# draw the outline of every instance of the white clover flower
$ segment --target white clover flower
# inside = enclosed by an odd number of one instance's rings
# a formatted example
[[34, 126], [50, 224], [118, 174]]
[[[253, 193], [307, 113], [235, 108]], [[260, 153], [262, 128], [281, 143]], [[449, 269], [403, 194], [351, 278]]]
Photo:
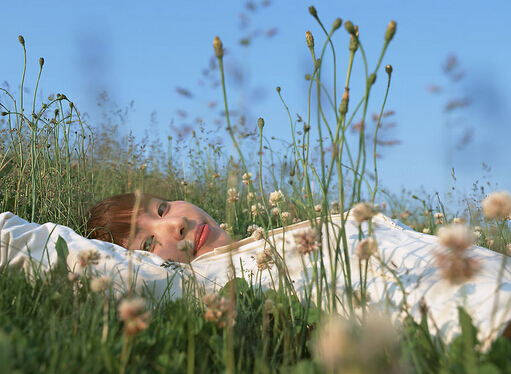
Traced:
[[453, 250], [461, 251], [470, 248], [474, 245], [475, 241], [475, 236], [472, 230], [468, 226], [462, 225], [454, 225], [452, 226], [445, 226], [440, 228], [437, 235], [439, 238], [441, 244]]
[[263, 270], [267, 269], [272, 267], [270, 266], [275, 263], [274, 262], [273, 258], [269, 249], [265, 249], [257, 254], [255, 258], [257, 267], [262, 270]]
[[279, 211], [278, 207], [274, 207], [273, 209], [272, 207], [271, 213], [273, 216], [277, 216], [279, 215]]
[[492, 192], [491, 194], [484, 198], [481, 205], [483, 214], [487, 219], [494, 220], [500, 220], [509, 219], [511, 214], [511, 194], [507, 191], [498, 191], [496, 192]]
[[248, 192], [247, 197], [248, 202], [252, 202], [251, 201], [256, 199], [256, 193], [254, 192]]
[[150, 318], [150, 312], [143, 313], [146, 307], [146, 302], [143, 298], [134, 297], [136, 298], [122, 300], [118, 308], [119, 316], [121, 320], [125, 323], [125, 328], [124, 330], [126, 335], [135, 335], [144, 330], [149, 326]]
[[248, 234], [252, 234], [253, 232], [259, 228], [259, 226], [255, 224], [254, 224], [247, 226], [247, 232]]
[[255, 204], [251, 206], [251, 211], [254, 216], [256, 216], [265, 209], [264, 208], [261, 203], [257, 203], [257, 205], [255, 205]]
[[400, 213], [400, 216], [401, 220], [405, 220], [409, 217], [411, 213], [410, 213], [409, 209], [405, 209], [404, 211]]
[[231, 188], [227, 190], [228, 196], [227, 202], [232, 203], [233, 203], [239, 200], [239, 194], [235, 188]]
[[252, 177], [252, 173], [246, 173], [242, 175], [243, 182], [245, 185], [249, 185], [249, 181], [250, 182]]
[[265, 238], [265, 232], [263, 228], [259, 227], [258, 226], [253, 232], [251, 236], [256, 240], [259, 240]]
[[270, 196], [269, 201], [272, 206], [277, 206], [278, 203], [281, 203], [285, 201], [285, 198], [281, 190], [280, 190], [270, 193]]
[[357, 245], [355, 250], [355, 254], [359, 257], [360, 260], [365, 260], [369, 258], [372, 254], [376, 253], [377, 249], [377, 241], [373, 237], [369, 237], [361, 240]]
[[217, 326], [221, 328], [225, 327], [228, 316], [229, 306], [229, 300], [223, 297], [219, 298], [218, 293], [211, 292], [204, 295], [202, 299], [206, 307], [206, 310], [204, 315], [204, 319], [211, 322], [216, 322]]
[[101, 277], [96, 277], [91, 279], [90, 286], [92, 291], [97, 293], [105, 291], [111, 287], [112, 283], [112, 278], [109, 276], [99, 276]]
[[311, 228], [307, 230], [304, 230], [293, 235], [295, 242], [297, 251], [302, 254], [305, 254], [319, 250], [321, 237], [320, 232], [317, 228]]
[[322, 209], [322, 206], [319, 204], [318, 204], [314, 206], [314, 209], [316, 213], [321, 213]]
[[92, 250], [84, 250], [80, 252], [79, 252], [78, 256], [79, 264], [82, 268], [84, 268], [91, 265], [96, 265], [98, 264], [101, 257], [100, 253], [96, 250]]
[[424, 228], [423, 231], [424, 234], [429, 234], [430, 233], [430, 229], [428, 228]]
[[290, 221], [292, 217], [291, 213], [287, 212], [283, 212], [281, 213], [282, 219], [284, 223], [285, 224], [289, 222], [290, 222]]
[[372, 218], [376, 213], [376, 211], [373, 205], [368, 202], [360, 202], [355, 205], [351, 212], [355, 220], [359, 225], [364, 221], [366, 221]]
[[457, 217], [453, 219], [453, 225], [466, 225], [467, 220], [463, 217]]

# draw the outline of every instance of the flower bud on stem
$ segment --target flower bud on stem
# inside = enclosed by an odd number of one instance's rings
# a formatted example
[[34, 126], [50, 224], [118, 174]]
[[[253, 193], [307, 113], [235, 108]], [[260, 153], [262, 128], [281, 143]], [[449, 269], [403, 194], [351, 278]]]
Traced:
[[314, 48], [314, 39], [312, 33], [309, 31], [307, 31], [306, 34], [306, 40], [308, 48], [310, 49]]
[[223, 58], [224, 52], [222, 43], [219, 37], [217, 36], [215, 36], [213, 44], [215, 55], [218, 59], [219, 59]]
[[340, 104], [339, 111], [341, 115], [345, 115], [346, 114], [348, 110], [349, 96], [349, 88], [347, 87], [345, 87], [345, 91], [342, 97], [341, 103]]
[[387, 29], [385, 35], [385, 40], [387, 43], [391, 41], [396, 31], [396, 22], [393, 20], [388, 24]]

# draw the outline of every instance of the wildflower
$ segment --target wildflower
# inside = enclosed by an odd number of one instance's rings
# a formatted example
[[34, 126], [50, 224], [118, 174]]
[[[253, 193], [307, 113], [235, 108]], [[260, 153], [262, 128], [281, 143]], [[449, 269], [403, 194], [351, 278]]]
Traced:
[[368, 237], [370, 238], [365, 238], [360, 241], [357, 245], [355, 250], [355, 254], [359, 257], [360, 260], [367, 260], [372, 254], [376, 253], [377, 249], [377, 241], [372, 237]]
[[280, 189], [271, 193], [270, 192], [270, 196], [269, 201], [272, 206], [277, 206], [278, 203], [281, 203], [285, 201], [285, 198]]
[[118, 308], [119, 316], [121, 320], [125, 323], [125, 328], [124, 330], [126, 335], [135, 335], [144, 330], [148, 327], [150, 319], [150, 311], [143, 313], [146, 306], [145, 300], [141, 298], [133, 298], [131, 299], [125, 299], [121, 301]]
[[177, 246], [178, 251], [186, 252], [188, 253], [193, 247], [194, 249], [194, 243], [190, 240], [183, 240], [179, 242]]
[[448, 279], [451, 283], [456, 284], [462, 283], [470, 278], [479, 270], [480, 264], [478, 260], [471, 258], [466, 255], [467, 249], [473, 246], [475, 240], [475, 236], [471, 230], [466, 226], [458, 225], [447, 227], [442, 227], [438, 233], [439, 239], [441, 244], [449, 248], [448, 252], [437, 254], [438, 267], [440, 268], [443, 278]]
[[319, 204], [318, 204], [314, 206], [314, 209], [316, 213], [321, 213], [322, 209], [322, 206]]
[[258, 228], [254, 230], [251, 236], [256, 240], [258, 240], [262, 239], [266, 236], [265, 233], [264, 229], [260, 227], [258, 227]]
[[475, 228], [474, 226], [474, 234], [476, 238], [481, 238], [483, 230], [482, 229], [480, 226], [476, 226]]
[[215, 178], [215, 179], [220, 177], [220, 173], [216, 172], [212, 174], [212, 177]]
[[270, 265], [275, 263], [271, 254], [271, 250], [268, 248], [258, 253], [255, 258], [257, 267], [262, 270], [263, 270], [267, 269], [271, 267]]
[[370, 203], [366, 202], [360, 202], [355, 205], [352, 211], [353, 218], [354, 218], [356, 222], [360, 225], [362, 222], [370, 219], [376, 214], [376, 210], [374, 208]]
[[282, 219], [284, 224], [286, 224], [290, 222], [292, 217], [291, 213], [287, 212], [283, 212], [281, 213]]
[[228, 196], [227, 202], [232, 203], [233, 203], [239, 200], [239, 192], [238, 194], [235, 188], [231, 188], [227, 190]]
[[254, 216], [256, 216], [265, 209], [264, 208], [260, 203], [256, 203], [258, 204], [256, 206], [255, 204], [251, 206], [251, 211]]
[[247, 227], [247, 233], [250, 234], [251, 234], [259, 228], [261, 228], [257, 225], [254, 224]]
[[105, 291], [111, 287], [112, 283], [112, 278], [109, 276], [99, 276], [101, 277], [96, 277], [91, 280], [90, 285], [92, 291], [97, 293]]
[[224, 230], [225, 231], [226, 231], [230, 228], [229, 227], [227, 223], [221, 223], [220, 226], [220, 228]]
[[430, 229], [428, 228], [424, 228], [423, 231], [424, 234], [429, 234], [430, 233]]
[[405, 220], [410, 216], [410, 212], [409, 209], [405, 209], [405, 211], [401, 212], [400, 215], [401, 220]]
[[254, 192], [248, 192], [247, 197], [248, 202], [252, 202], [251, 201], [256, 199], [256, 193]]
[[437, 213], [435, 213], [434, 217], [436, 220], [436, 224], [443, 224], [443, 213], [439, 212]]
[[466, 225], [466, 219], [463, 217], [457, 217], [453, 219], [453, 223], [451, 224], [456, 225]]
[[246, 173], [242, 176], [243, 182], [245, 185], [249, 185], [250, 182], [252, 177], [252, 173]]
[[320, 248], [320, 238], [321, 240], [320, 231], [316, 228], [310, 228], [310, 229], [302, 231], [293, 235], [296, 246], [296, 250], [302, 254], [306, 254], [311, 252], [316, 251]]
[[96, 250], [86, 250], [79, 252], [78, 256], [79, 264], [82, 268], [89, 267], [87, 266], [93, 265], [97, 265], [99, 262], [100, 256], [101, 258], [100, 253]]
[[460, 251], [467, 249], [473, 246], [475, 242], [475, 237], [473, 233], [468, 226], [462, 225], [454, 225], [440, 228], [437, 235], [438, 235], [441, 244], [453, 250]]
[[500, 191], [496, 192], [493, 192], [482, 200], [482, 210], [483, 214], [487, 219], [491, 219], [500, 220], [509, 219], [511, 212], [511, 195], [506, 191]]
[[226, 326], [227, 313], [229, 309], [229, 301], [223, 297], [219, 299], [218, 294], [212, 292], [204, 295], [202, 299], [206, 307], [206, 310], [204, 315], [204, 319], [211, 322], [216, 322], [218, 326], [222, 328]]
[[339, 214], [340, 210], [338, 209], [340, 209], [340, 205], [338, 201], [333, 201], [331, 204], [331, 212], [334, 214]]
[[460, 252], [452, 251], [448, 253], [437, 254], [438, 266], [441, 270], [443, 279], [448, 279], [452, 284], [459, 284], [469, 279], [476, 274], [480, 267], [480, 262], [476, 259], [467, 257]]

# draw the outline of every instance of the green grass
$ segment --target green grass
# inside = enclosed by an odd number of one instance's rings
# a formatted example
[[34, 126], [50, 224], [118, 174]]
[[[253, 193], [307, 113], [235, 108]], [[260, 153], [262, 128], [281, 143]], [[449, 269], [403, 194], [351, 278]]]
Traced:
[[[387, 81], [385, 101], [389, 91], [393, 69], [380, 65], [395, 31], [392, 22], [385, 32], [379, 60], [372, 65], [366, 59], [362, 43], [354, 25], [345, 21], [345, 45], [333, 45], [331, 36], [342, 31], [340, 20], [335, 20], [329, 31], [310, 8], [311, 14], [324, 30], [324, 35], [308, 36], [304, 44], [311, 52], [309, 104], [303, 117], [293, 118], [285, 100], [285, 89], [276, 90], [289, 116], [290, 146], [282, 151], [264, 136], [264, 119], [259, 119], [257, 140], [239, 133], [227, 114], [225, 127], [236, 152], [233, 156], [220, 147], [208, 145], [207, 133], [201, 128], [187, 136], [162, 140], [118, 136], [126, 114], [103, 97], [103, 106], [112, 108], [98, 124], [87, 124], [70, 99], [61, 94], [44, 99], [36, 111], [37, 96], [28, 110], [22, 82], [19, 98], [2, 88], [0, 134], [0, 210], [10, 211], [30, 221], [62, 223], [83, 234], [87, 208], [106, 197], [138, 189], [174, 200], [185, 200], [200, 206], [219, 222], [225, 224], [235, 240], [250, 235], [247, 229], [255, 224], [267, 230], [282, 226], [288, 212], [293, 220], [308, 220], [319, 228], [332, 214], [352, 209], [359, 201], [378, 203], [382, 212], [407, 224], [418, 231], [434, 233], [457, 217], [465, 217], [470, 225], [481, 227], [477, 243], [505, 253], [511, 237], [506, 223], [483, 219], [480, 203], [487, 191], [478, 186], [455, 213], [446, 210], [439, 196], [418, 196], [405, 191], [399, 196], [378, 186], [377, 154], [379, 125], [389, 114], [384, 103], [369, 103], [376, 75]], [[55, 269], [54, 273], [29, 278], [18, 272], [0, 272], [0, 357], [5, 372], [95, 372], [242, 373], [309, 373], [337, 372], [314, 352], [325, 333], [320, 329], [332, 311], [325, 305], [299, 301], [289, 288], [262, 293], [252, 279], [237, 279], [219, 292], [225, 299], [221, 318], [211, 320], [203, 297], [196, 298], [196, 285], [190, 280], [188, 296], [175, 300], [152, 300], [150, 326], [137, 334], [128, 335], [118, 309], [121, 301], [91, 290], [90, 279], [69, 280], [66, 269]], [[427, 373], [452, 372], [511, 373], [509, 341], [500, 337], [487, 353], [479, 353], [470, 317], [460, 310], [461, 336], [446, 348], [430, 335], [425, 316], [419, 323], [407, 318], [396, 334], [367, 347], [375, 330], [370, 320], [353, 323], [356, 307], [348, 297], [350, 319], [337, 325], [351, 355], [342, 357], [344, 370], [358, 372], [408, 372]], [[336, 88], [338, 71], [330, 72], [334, 79], [331, 93], [322, 85], [322, 60], [332, 57], [334, 70], [339, 65], [337, 50], [347, 59], [346, 79], [340, 95]], [[363, 97], [349, 97], [352, 65], [358, 53], [365, 72]], [[223, 91], [225, 113], [229, 113], [228, 89], [224, 81], [222, 44], [218, 38], [214, 44]], [[369, 123], [369, 108], [377, 107], [372, 136], [363, 125], [354, 141], [349, 134], [356, 123]], [[329, 282], [323, 275], [326, 264], [318, 263], [312, 282], [323, 285]], [[346, 274], [347, 293], [352, 293], [350, 267], [336, 267], [336, 274]], [[173, 157], [176, 151], [189, 153], [191, 162], [185, 167]], [[281, 190], [285, 198], [274, 206], [269, 202], [270, 192]], [[257, 149], [256, 159], [243, 154], [247, 144]], [[366, 294], [356, 296], [365, 310]], [[341, 245], [332, 249], [344, 256]], [[19, 39], [25, 53], [24, 39]]]

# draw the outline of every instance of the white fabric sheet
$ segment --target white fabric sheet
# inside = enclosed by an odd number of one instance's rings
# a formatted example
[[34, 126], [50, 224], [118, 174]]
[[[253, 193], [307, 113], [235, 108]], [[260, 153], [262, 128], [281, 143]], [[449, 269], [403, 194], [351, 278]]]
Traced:
[[[369, 305], [389, 311], [395, 321], [400, 321], [403, 316], [404, 298], [396, 276], [405, 290], [407, 308], [416, 321], [421, 321], [420, 302], [423, 297], [431, 315], [430, 328], [434, 333], [433, 321], [438, 328], [437, 335], [447, 343], [459, 333], [458, 307], [463, 306], [472, 317], [479, 332], [478, 337], [485, 347], [504, 330], [511, 319], [511, 271], [509, 258], [479, 246], [470, 250], [474, 258], [480, 259], [481, 270], [466, 284], [454, 285], [442, 278], [437, 265], [436, 254], [442, 251], [437, 237], [418, 233], [380, 214], [373, 218], [373, 235], [378, 243], [378, 254], [387, 266], [382, 266], [377, 256], [371, 258], [367, 271], [368, 276], [367, 287], [371, 299]], [[251, 238], [245, 239], [231, 246], [221, 247], [196, 259], [189, 265], [167, 263], [156, 255], [140, 251], [128, 251], [117, 245], [83, 238], [68, 227], [48, 223], [41, 225], [27, 222], [11, 213], [0, 213], [0, 271], [17, 271], [22, 269], [28, 274], [47, 271], [57, 263], [57, 252], [55, 246], [59, 236], [66, 241], [69, 251], [66, 263], [72, 271], [82, 275], [87, 270], [92, 276], [105, 275], [113, 276], [115, 293], [121, 294], [127, 291], [127, 284], [131, 279], [130, 266], [135, 274], [133, 283], [138, 292], [149, 291], [157, 298], [166, 297], [173, 299], [182, 296], [185, 282], [190, 276], [195, 277], [206, 290], [220, 289], [234, 275], [257, 281], [264, 290], [273, 288], [278, 276], [277, 266], [262, 270], [258, 268], [255, 258], [269, 244], [264, 239], [257, 241]], [[288, 272], [298, 296], [303, 299], [313, 272], [312, 257], [299, 254], [295, 249], [294, 234], [310, 229], [309, 223], [303, 222], [286, 228], [284, 232], [278, 228], [269, 240], [285, 260]], [[359, 289], [359, 261], [354, 252], [359, 239], [359, 227], [349, 216], [345, 226], [352, 273], [353, 289]], [[84, 270], [80, 264], [79, 255], [85, 251], [97, 251], [100, 257], [97, 263]], [[336, 276], [337, 293], [346, 306], [345, 282], [340, 267]], [[327, 225], [331, 241], [339, 234], [340, 216], [333, 216], [333, 224]], [[323, 259], [330, 280], [330, 264], [328, 251], [324, 250]], [[323, 229], [323, 248], [328, 248], [326, 230]], [[317, 300], [314, 288], [311, 300]], [[363, 231], [367, 233], [367, 225], [363, 225]], [[340, 303], [338, 310], [343, 313]]]

